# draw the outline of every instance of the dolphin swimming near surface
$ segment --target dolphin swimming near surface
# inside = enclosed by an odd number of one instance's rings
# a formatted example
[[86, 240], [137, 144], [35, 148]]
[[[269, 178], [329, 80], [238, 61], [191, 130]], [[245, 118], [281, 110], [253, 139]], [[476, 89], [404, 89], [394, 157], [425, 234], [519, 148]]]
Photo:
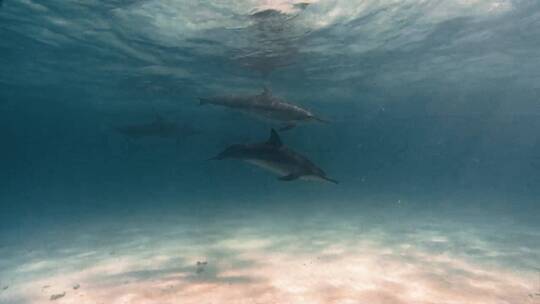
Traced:
[[138, 124], [134, 124], [117, 127], [115, 129], [120, 133], [130, 138], [139, 139], [145, 137], [172, 138], [176, 138], [179, 141], [184, 138], [199, 133], [199, 131], [195, 129], [188, 124], [178, 124], [172, 121], [168, 121], [158, 115], [154, 121], [150, 123]]
[[272, 93], [266, 86], [261, 94], [251, 95], [243, 95], [237, 96], [233, 95], [209, 97], [210, 98], [200, 98], [200, 105], [204, 105], [209, 104], [221, 106], [237, 110], [263, 118], [284, 123], [286, 125], [279, 130], [281, 131], [288, 130], [296, 126], [297, 122], [309, 122], [314, 121], [326, 123], [329, 122], [318, 117], [310, 111], [272, 95]]
[[283, 145], [278, 133], [272, 128], [270, 137], [266, 142], [250, 144], [236, 144], [228, 147], [216, 156], [209, 160], [235, 159], [242, 160], [276, 173], [280, 175], [279, 180], [286, 181], [290, 181], [298, 179], [311, 179], [329, 182], [337, 184], [337, 181], [328, 177], [325, 172], [305, 157]]

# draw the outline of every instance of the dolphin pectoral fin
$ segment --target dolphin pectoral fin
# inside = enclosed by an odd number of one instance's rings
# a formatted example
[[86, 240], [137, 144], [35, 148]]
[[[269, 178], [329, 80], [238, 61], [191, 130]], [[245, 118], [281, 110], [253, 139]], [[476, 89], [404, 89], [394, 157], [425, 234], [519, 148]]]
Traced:
[[263, 87], [263, 91], [261, 95], [263, 96], [267, 96], [268, 97], [272, 95], [272, 93], [270, 89], [269, 89], [267, 85], [264, 85]]
[[297, 124], [289, 123], [291, 124], [287, 124], [280, 128], [279, 131], [287, 131], [292, 129], [297, 126], [295, 125]]
[[279, 177], [279, 180], [284, 181], [292, 181], [297, 179], [301, 176], [298, 174], [292, 173], [281, 177]]

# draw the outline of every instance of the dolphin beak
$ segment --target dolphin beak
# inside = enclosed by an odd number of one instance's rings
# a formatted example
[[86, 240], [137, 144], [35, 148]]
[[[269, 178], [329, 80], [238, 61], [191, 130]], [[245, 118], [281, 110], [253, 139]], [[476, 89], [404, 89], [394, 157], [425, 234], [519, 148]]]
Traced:
[[332, 123], [328, 120], [314, 116], [312, 118], [313, 120], [321, 123], [329, 124]]
[[339, 184], [339, 182], [337, 180], [326, 177], [323, 177], [321, 178], [328, 182], [335, 184]]

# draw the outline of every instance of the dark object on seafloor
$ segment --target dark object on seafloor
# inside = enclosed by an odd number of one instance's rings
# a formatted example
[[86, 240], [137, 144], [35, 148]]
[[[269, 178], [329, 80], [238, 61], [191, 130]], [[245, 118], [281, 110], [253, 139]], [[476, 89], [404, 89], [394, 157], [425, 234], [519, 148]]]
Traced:
[[197, 265], [196, 273], [199, 274], [203, 272], [204, 272], [205, 268], [206, 265], [208, 264], [207, 261], [202, 261], [204, 262], [198, 261], [197, 260], [196, 267]]
[[54, 301], [63, 297], [66, 295], [66, 292], [64, 292], [60, 294], [54, 294], [50, 296], [50, 301]]

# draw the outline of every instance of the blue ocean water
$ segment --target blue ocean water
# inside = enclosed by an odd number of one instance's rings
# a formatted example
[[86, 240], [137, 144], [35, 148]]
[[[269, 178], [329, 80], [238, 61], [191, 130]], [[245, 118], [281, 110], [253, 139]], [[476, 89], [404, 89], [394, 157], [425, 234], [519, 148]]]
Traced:
[[[0, 166], [0, 303], [213, 303], [540, 303], [540, 202], [540, 2], [531, 0], [457, 0], [453, 1], [325, 0], [304, 2], [289, 0], [200, 1], [170, 0], [58, 1], [4, 0], [0, 8]], [[307, 123], [279, 133], [284, 144], [309, 158], [340, 184], [298, 180], [286, 182], [259, 168], [236, 160], [207, 161], [231, 144], [265, 142], [272, 129], [283, 125], [213, 105], [199, 106], [199, 98], [227, 94], [260, 94], [265, 87], [279, 97], [310, 110], [330, 123]], [[161, 119], [195, 131], [171, 136], [130, 137], [118, 131], [119, 127], [150, 124]]]

